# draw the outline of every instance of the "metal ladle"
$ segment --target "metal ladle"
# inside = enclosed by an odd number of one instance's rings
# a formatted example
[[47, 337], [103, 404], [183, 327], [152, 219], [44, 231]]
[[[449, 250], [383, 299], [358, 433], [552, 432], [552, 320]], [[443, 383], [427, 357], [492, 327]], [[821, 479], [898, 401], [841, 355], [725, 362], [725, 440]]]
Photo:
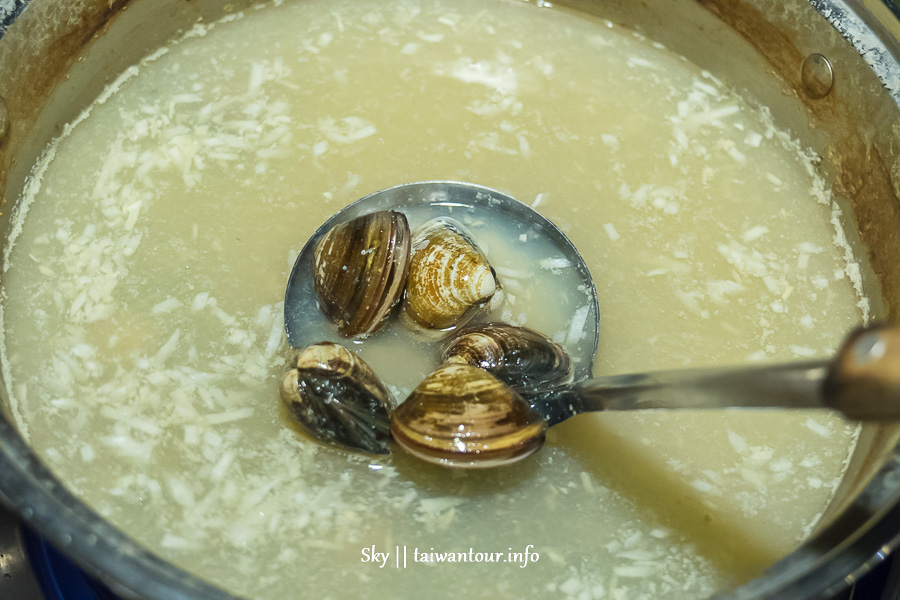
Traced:
[[[304, 246], [290, 274], [285, 297], [285, 325], [289, 342], [295, 348], [320, 341], [309, 326], [311, 314], [318, 313], [311, 275], [314, 250], [322, 236], [336, 224], [372, 212], [390, 209], [402, 211], [413, 221], [439, 216], [472, 217], [487, 214], [499, 215], [527, 231], [539, 233], [575, 267], [591, 300], [591, 311], [585, 327], [591, 331], [576, 348], [567, 348], [576, 360], [575, 384], [533, 395], [530, 406], [552, 426], [580, 413], [609, 410], [761, 408], [797, 409], [830, 408], [854, 420], [900, 420], [900, 332], [894, 328], [877, 326], [860, 329], [851, 334], [832, 360], [791, 363], [777, 365], [679, 370], [590, 378], [599, 336], [599, 312], [594, 285], [586, 265], [574, 246], [556, 226], [528, 206], [492, 189], [466, 183], [439, 181], [403, 185], [376, 192], [344, 208], [322, 225]], [[495, 463], [480, 464], [478, 453], [467, 453], [466, 444], [460, 442], [457, 456], [435, 459], [416, 451], [418, 456], [446, 466], [463, 467], [491, 466]]]
[[671, 409], [777, 408], [784, 409], [835, 409], [849, 419], [863, 421], [883, 421], [900, 420], [900, 329], [877, 325], [857, 329], [848, 336], [832, 359], [770, 365], [676, 370], [639, 374], [616, 375], [589, 379], [566, 388], [552, 391], [534, 401], [534, 407], [551, 426], [583, 412], [611, 410]]

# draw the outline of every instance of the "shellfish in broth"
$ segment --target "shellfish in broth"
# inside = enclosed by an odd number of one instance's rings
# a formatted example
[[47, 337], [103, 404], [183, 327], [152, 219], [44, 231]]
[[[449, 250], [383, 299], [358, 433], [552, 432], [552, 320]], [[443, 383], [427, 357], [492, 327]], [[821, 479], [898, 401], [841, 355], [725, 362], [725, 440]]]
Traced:
[[367, 363], [345, 347], [331, 342], [323, 342], [308, 347], [298, 353], [282, 380], [281, 399], [291, 416], [299, 426], [315, 439], [333, 445], [353, 448], [375, 454], [389, 454], [390, 416], [394, 403], [392, 395]]
[[340, 334], [349, 337], [371, 334], [382, 325], [401, 298], [406, 280], [410, 253], [410, 230], [406, 216], [398, 211], [380, 211], [358, 217], [335, 226], [322, 239], [316, 249], [314, 259], [314, 286], [321, 310], [337, 326]]
[[484, 369], [491, 373], [521, 394], [527, 395], [571, 382], [573, 377], [570, 357], [562, 347], [543, 334], [531, 329], [498, 322], [493, 322], [465, 327], [454, 334], [447, 342], [442, 355], [444, 363], [467, 364]]
[[396, 442], [416, 457], [436, 464], [467, 468], [493, 467], [508, 464], [522, 459], [536, 451], [543, 445], [547, 423], [517, 392], [483, 369], [463, 364], [449, 364], [441, 367], [425, 378], [403, 403], [393, 413], [391, 419], [391, 432]]
[[463, 225], [450, 218], [439, 217], [424, 224], [414, 237], [402, 315], [406, 324], [412, 328], [438, 335], [461, 326], [483, 311], [497, 306], [502, 298], [499, 281], [493, 268], [470, 234]]

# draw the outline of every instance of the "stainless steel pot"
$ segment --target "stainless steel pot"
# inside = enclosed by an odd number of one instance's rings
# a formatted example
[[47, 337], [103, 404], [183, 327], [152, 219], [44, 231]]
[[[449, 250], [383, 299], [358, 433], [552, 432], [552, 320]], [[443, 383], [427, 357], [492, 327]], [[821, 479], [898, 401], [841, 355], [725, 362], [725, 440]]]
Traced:
[[[776, 122], [791, 129], [824, 158], [822, 168], [857, 226], [851, 228], [851, 243], [869, 256], [871, 268], [862, 274], [872, 290], [881, 287], [883, 299], [874, 303], [875, 313], [893, 321], [900, 321], [900, 82], [900, 13], [890, 0], [649, 0], [639, 3], [622, 0], [572, 0], [564, 3], [636, 29], [748, 92], [772, 109]], [[114, 76], [197, 19], [210, 20], [250, 2], [222, 3], [216, 0], [0, 0], [0, 230], [5, 238], [17, 198], [33, 162], [56, 132], [82, 110]], [[868, 426], [863, 432], [845, 480], [818, 531], [802, 547], [771, 567], [765, 575], [739, 588], [716, 595], [717, 599], [826, 597], [855, 581], [900, 544], [900, 429], [895, 426]], [[147, 552], [72, 495], [26, 445], [9, 416], [5, 391], [0, 395], [0, 500], [85, 568], [126, 598], [220, 600], [233, 597]]]

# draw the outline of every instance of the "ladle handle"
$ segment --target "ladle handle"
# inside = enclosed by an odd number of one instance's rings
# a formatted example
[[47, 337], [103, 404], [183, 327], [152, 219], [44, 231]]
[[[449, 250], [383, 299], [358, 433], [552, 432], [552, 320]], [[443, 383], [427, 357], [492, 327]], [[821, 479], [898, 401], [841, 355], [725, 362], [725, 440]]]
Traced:
[[844, 342], [833, 360], [732, 368], [688, 369], [595, 378], [577, 384], [541, 401], [541, 411], [552, 425], [582, 412], [611, 410], [673, 409], [774, 408], [802, 409], [827, 408], [838, 410], [850, 419], [864, 421], [900, 420], [900, 329], [886, 326], [872, 326], [855, 330]]
[[850, 334], [836, 355], [830, 366], [823, 385], [823, 397], [826, 405], [841, 412], [850, 419], [863, 421], [880, 420], [900, 420], [900, 328], [887, 326], [874, 326], [858, 329]]

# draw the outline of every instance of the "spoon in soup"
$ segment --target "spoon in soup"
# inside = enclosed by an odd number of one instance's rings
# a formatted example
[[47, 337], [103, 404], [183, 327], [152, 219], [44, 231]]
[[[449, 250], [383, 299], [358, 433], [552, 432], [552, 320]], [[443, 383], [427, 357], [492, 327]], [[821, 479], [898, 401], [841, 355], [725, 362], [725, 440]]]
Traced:
[[[427, 461], [451, 467], [482, 468], [512, 463], [541, 448], [547, 428], [584, 412], [614, 410], [760, 408], [797, 409], [830, 408], [856, 420], [900, 420], [900, 332], [890, 327], [866, 327], [851, 334], [832, 360], [764, 366], [680, 370], [591, 378], [591, 369], [599, 335], [599, 314], [595, 289], [589, 272], [577, 250], [559, 229], [528, 206], [489, 188], [454, 182], [426, 182], [390, 188], [363, 198], [329, 219], [305, 245], [291, 272], [285, 299], [285, 322], [290, 344], [298, 348], [319, 340], [321, 333], [314, 323], [319, 312], [311, 276], [316, 245], [335, 225], [379, 210], [400, 210], [413, 222], [448, 214], [474, 221], [493, 215], [543, 239], [549, 253], [564, 258], [578, 274], [588, 309], [583, 324], [585, 331], [573, 349], [574, 384], [536, 383], [521, 393], [483, 369], [481, 363], [456, 360], [443, 366], [426, 378], [400, 407], [372, 411], [372, 402], [361, 407], [326, 394], [330, 417], [310, 421], [305, 430], [321, 441], [376, 453], [387, 453], [388, 426], [393, 437], [406, 451]], [[360, 369], [341, 358], [346, 367], [337, 376], [343, 380], [346, 374]], [[305, 362], [321, 365], [328, 361], [315, 357]], [[559, 352], [548, 339], [547, 353]]]

